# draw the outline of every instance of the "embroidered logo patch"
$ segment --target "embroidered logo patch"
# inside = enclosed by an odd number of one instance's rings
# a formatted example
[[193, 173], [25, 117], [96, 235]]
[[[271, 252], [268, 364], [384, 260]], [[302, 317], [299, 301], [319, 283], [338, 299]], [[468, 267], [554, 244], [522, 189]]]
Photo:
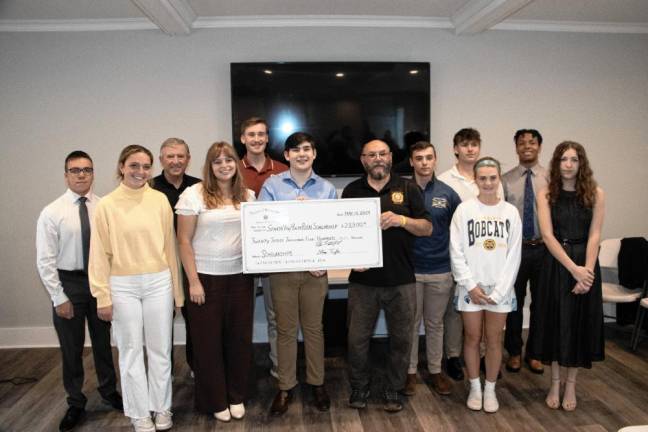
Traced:
[[496, 246], [496, 244], [495, 240], [491, 239], [487, 239], [483, 241], [483, 248], [489, 251], [494, 250]]
[[447, 208], [447, 200], [444, 198], [432, 198], [432, 207], [435, 208]]
[[404, 200], [404, 196], [403, 193], [399, 191], [394, 191], [396, 192], [392, 192], [391, 197], [392, 203], [398, 205], [403, 204]]

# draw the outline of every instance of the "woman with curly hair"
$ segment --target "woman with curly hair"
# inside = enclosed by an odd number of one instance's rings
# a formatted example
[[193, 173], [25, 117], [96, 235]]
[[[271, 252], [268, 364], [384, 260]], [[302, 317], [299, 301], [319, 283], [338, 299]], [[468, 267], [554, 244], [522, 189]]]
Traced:
[[224, 142], [216, 142], [208, 149], [203, 169], [203, 181], [188, 188], [182, 193], [176, 206], [178, 217], [178, 238], [181, 258], [189, 283], [190, 301], [187, 305], [189, 312], [190, 328], [193, 344], [195, 383], [195, 404], [198, 411], [210, 413], [218, 420], [228, 422], [231, 418], [240, 419], [245, 415], [244, 402], [252, 360], [253, 286], [251, 277], [242, 273], [241, 223], [240, 203], [254, 200], [254, 193], [245, 187], [239, 168], [239, 161], [233, 146]]
[[[550, 183], [537, 194], [538, 219], [542, 237], [549, 252], [545, 257], [539, 283], [539, 311], [544, 318], [545, 326], [540, 330], [539, 345], [536, 352], [542, 353], [541, 360], [546, 364], [551, 364], [552, 377], [551, 386], [545, 402], [549, 408], [557, 409], [561, 406], [566, 411], [573, 411], [577, 405], [575, 388], [578, 367], [591, 368], [593, 361], [603, 361], [604, 355], [603, 314], [600, 270], [597, 258], [604, 215], [604, 193], [595, 183], [584, 147], [576, 142], [564, 141], [556, 147], [550, 165]], [[560, 394], [564, 386], [564, 392], [561, 405]]]

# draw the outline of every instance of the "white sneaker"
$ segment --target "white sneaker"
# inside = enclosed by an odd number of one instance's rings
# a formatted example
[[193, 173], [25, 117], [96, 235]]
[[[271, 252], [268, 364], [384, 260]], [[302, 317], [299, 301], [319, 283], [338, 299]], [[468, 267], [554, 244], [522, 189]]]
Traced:
[[216, 419], [222, 422], [228, 422], [230, 421], [232, 417], [231, 418], [230, 410], [226, 408], [225, 410], [218, 412], [216, 412], [213, 414]]
[[496, 395], [494, 391], [484, 391], [483, 398], [483, 408], [485, 412], [489, 413], [493, 413], [497, 412], [499, 408], [499, 404]]
[[156, 412], [155, 417], [155, 428], [157, 431], [166, 430], [170, 429], [173, 425], [172, 416], [173, 414], [168, 410], [160, 412]]
[[245, 415], [245, 408], [243, 403], [239, 404], [229, 405], [229, 410], [231, 414], [231, 417], [238, 420], [243, 418]]
[[142, 418], [131, 418], [131, 422], [134, 428], [135, 432], [155, 432], [156, 430], [155, 426], [151, 418], [152, 417], [146, 417]]
[[482, 393], [481, 389], [471, 388], [468, 397], [466, 404], [469, 409], [473, 410], [478, 411], [482, 409]]

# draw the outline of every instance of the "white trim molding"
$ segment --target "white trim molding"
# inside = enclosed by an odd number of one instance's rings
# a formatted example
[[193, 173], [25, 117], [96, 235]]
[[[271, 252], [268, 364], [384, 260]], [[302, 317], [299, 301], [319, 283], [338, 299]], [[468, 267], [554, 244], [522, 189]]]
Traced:
[[465, 34], [467, 35], [480, 33], [487, 30], [500, 23], [504, 20], [530, 3], [533, 0], [471, 0], [451, 16], [455, 29], [455, 34], [460, 35]]
[[131, 0], [142, 12], [166, 34], [171, 36], [180, 35], [187, 35], [191, 33], [192, 29], [192, 23], [196, 20], [196, 15], [187, 0]]
[[[324, 27], [388, 28], [437, 29], [455, 29], [450, 18], [426, 17], [338, 15], [287, 15], [285, 16], [249, 16], [203, 17], [197, 18], [192, 25], [192, 29], [227, 28], [271, 28]], [[130, 18], [128, 19], [42, 20], [0, 20], [0, 32], [72, 32], [95, 31], [158, 30], [157, 26], [146, 18]], [[597, 33], [630, 34], [648, 34], [648, 23], [623, 23], [564, 21], [508, 20], [492, 26], [492, 30]]]
[[200, 17], [194, 23], [194, 28], [237, 28], [260, 27], [369, 27], [392, 28], [433, 28], [452, 29], [453, 25], [449, 18], [425, 17], [353, 15], [275, 15], [271, 16], [238, 16], [216, 17]]
[[129, 18], [127, 19], [83, 19], [61, 20], [0, 20], [0, 32], [74, 32], [99, 31], [149, 30], [158, 29], [157, 26], [146, 18]]

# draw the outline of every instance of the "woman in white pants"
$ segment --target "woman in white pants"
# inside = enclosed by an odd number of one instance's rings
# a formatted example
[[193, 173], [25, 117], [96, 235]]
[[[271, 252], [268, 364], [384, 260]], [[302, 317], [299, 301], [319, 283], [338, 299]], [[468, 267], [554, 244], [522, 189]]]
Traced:
[[[172, 425], [171, 402], [172, 389], [171, 372], [172, 326], [174, 296], [176, 307], [181, 306], [184, 300], [179, 281], [172, 210], [165, 196], [148, 186], [153, 160], [151, 152], [140, 145], [129, 145], [122, 150], [118, 163], [118, 176], [121, 180], [120, 185], [98, 203], [95, 213], [89, 260], [89, 277], [92, 294], [97, 298], [97, 312], [100, 319], [113, 322], [114, 335], [119, 352], [120, 373], [125, 415], [130, 418], [136, 432], [151, 432], [170, 429]], [[148, 363], [148, 375], [144, 361], [143, 343], [145, 344]], [[154, 413], [154, 423], [150, 412]]]
[[[485, 156], [474, 165], [474, 177], [479, 190], [477, 198], [465, 201], [458, 206], [453, 216], [450, 235], [450, 251], [452, 272], [456, 281], [455, 308], [461, 312], [464, 328], [464, 358], [470, 384], [470, 391], [467, 402], [468, 409], [496, 412], [499, 406], [495, 392], [495, 385], [500, 367], [502, 354], [502, 334], [508, 313], [517, 307], [514, 286], [521, 258], [521, 223], [518, 210], [498, 196], [501, 173], [499, 161]], [[486, 377], [483, 393], [479, 375], [479, 346], [483, 333], [486, 340]]]

